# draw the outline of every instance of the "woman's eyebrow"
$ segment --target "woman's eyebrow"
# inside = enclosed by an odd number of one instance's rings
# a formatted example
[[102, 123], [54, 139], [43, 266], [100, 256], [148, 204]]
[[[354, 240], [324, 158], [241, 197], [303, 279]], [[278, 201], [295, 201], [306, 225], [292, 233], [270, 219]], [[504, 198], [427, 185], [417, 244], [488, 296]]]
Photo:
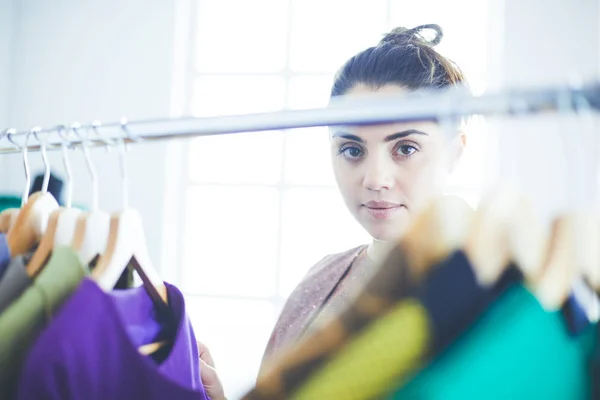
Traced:
[[428, 136], [428, 134], [422, 131], [421, 131], [414, 129], [410, 129], [408, 130], [402, 131], [385, 137], [384, 141], [387, 142], [393, 141], [402, 138], [406, 137], [413, 134], [423, 135]]
[[356, 135], [341, 131], [337, 131], [332, 135], [332, 139], [337, 137], [355, 141], [360, 143], [364, 143], [364, 140], [360, 137]]
[[[402, 138], [415, 134], [429, 136], [425, 132], [414, 129], [409, 129], [404, 131], [398, 132], [385, 137], [384, 141], [387, 142], [393, 141]], [[355, 141], [361, 143], [366, 142], [362, 138], [356, 135], [341, 131], [336, 131], [332, 136], [332, 138], [341, 138]]]

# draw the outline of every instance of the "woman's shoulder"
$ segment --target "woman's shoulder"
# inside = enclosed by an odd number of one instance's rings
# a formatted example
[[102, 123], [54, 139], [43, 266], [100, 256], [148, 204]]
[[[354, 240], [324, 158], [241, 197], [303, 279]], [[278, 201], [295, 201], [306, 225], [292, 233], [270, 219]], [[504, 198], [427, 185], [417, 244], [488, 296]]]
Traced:
[[265, 360], [288, 343], [299, 337], [307, 328], [321, 308], [324, 302], [351, 264], [367, 245], [361, 245], [339, 253], [327, 255], [314, 265], [292, 292], [285, 303], [272, 333], [263, 358], [263, 369]]
[[305, 277], [305, 279], [312, 277], [312, 276], [321, 274], [326, 272], [337, 266], [349, 265], [364, 249], [366, 249], [367, 245], [360, 245], [347, 250], [342, 252], [327, 255], [317, 262], [314, 266], [310, 268]]

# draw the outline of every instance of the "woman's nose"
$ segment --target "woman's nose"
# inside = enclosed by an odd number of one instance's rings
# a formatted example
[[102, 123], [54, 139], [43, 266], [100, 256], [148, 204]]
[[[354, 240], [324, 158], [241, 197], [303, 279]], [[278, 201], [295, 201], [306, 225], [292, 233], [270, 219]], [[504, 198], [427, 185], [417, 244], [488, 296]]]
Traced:
[[393, 166], [391, 165], [383, 158], [373, 159], [364, 164], [366, 168], [363, 181], [363, 186], [369, 190], [374, 191], [388, 190], [392, 188], [394, 184], [393, 171]]

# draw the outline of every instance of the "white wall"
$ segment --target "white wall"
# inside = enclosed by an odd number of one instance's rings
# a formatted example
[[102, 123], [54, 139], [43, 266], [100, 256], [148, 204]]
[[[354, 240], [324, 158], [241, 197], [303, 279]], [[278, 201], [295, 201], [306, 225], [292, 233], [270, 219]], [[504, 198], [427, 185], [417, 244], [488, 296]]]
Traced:
[[[543, 0], [505, 0], [502, 7], [497, 7], [492, 23], [500, 33], [492, 53], [496, 55], [494, 64], [496, 87], [506, 88], [533, 87], [544, 85], [568, 85], [571, 78], [578, 79], [583, 82], [600, 78], [600, 0], [560, 0], [551, 2]], [[558, 118], [553, 116], [532, 119], [504, 121], [494, 125], [498, 134], [498, 171], [503, 178], [516, 181], [533, 199], [540, 214], [546, 221], [557, 212], [600, 201], [594, 189], [598, 186], [592, 174], [583, 175], [582, 171], [589, 171], [593, 166], [593, 159], [600, 153], [594, 138], [598, 136], [598, 130], [592, 133], [590, 127], [577, 118]], [[497, 24], [498, 18], [502, 18], [502, 24]]]
[[[160, 0], [56, 0], [51, 2], [42, 0], [20, 0], [14, 2], [14, 8], [2, 14], [2, 19], [12, 19], [12, 75], [10, 91], [15, 96], [10, 98], [7, 125], [25, 130], [35, 125], [48, 126], [60, 123], [67, 124], [77, 121], [84, 123], [97, 119], [108, 122], [118, 121], [120, 117], [127, 116], [129, 120], [168, 117], [170, 113], [173, 52], [175, 2]], [[132, 146], [128, 156], [130, 186], [129, 197], [130, 205], [140, 210], [144, 220], [151, 255], [158, 265], [161, 258], [162, 226], [165, 180], [166, 144], [144, 144]], [[99, 178], [100, 190], [99, 203], [101, 208], [111, 211], [118, 210], [121, 200], [117, 152], [97, 149], [92, 155]], [[70, 156], [74, 173], [74, 203], [89, 204], [91, 185], [81, 153]], [[21, 193], [24, 181], [20, 159], [17, 155], [3, 158], [5, 164], [0, 173], [1, 190]], [[49, 160], [58, 173], [63, 173], [60, 155], [54, 152]], [[30, 155], [32, 171], [41, 171], [42, 165], [39, 153]], [[4, 35], [0, 34], [0, 57], [4, 54]], [[0, 122], [2, 117], [2, 108], [7, 96], [0, 96]], [[0, 69], [0, 88], [3, 82], [3, 70]], [[6, 24], [0, 23], [0, 29], [4, 29]]]
[[[4, 130], [8, 123], [9, 101], [9, 90], [11, 74], [11, 54], [12, 44], [13, 22], [14, 0], [0, 0], [0, 130]], [[0, 171], [4, 171], [5, 167], [4, 163], [4, 158], [0, 157]], [[2, 175], [0, 175], [0, 188], [2, 185]]]
[[599, 21], [600, 2], [596, 0], [560, 0], [556, 1], [532, 0], [505, 0], [505, 18], [504, 79], [505, 83], [513, 85], [536, 85], [566, 83], [568, 77], [577, 76], [586, 79], [596, 78], [600, 69], [598, 52], [600, 48]]

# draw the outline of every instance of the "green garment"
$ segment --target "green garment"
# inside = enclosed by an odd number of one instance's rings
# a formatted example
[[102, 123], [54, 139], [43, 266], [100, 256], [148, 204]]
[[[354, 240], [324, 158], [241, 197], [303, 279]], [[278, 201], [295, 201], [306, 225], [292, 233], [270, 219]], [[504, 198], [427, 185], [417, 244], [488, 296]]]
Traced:
[[433, 361], [412, 380], [393, 394], [389, 399], [429, 399], [459, 400], [468, 399], [533, 399], [567, 399], [571, 400], [588, 399], [591, 386], [587, 369], [594, 342], [594, 326], [590, 326], [582, 335], [574, 338], [567, 333], [564, 319], [560, 312], [545, 312], [534, 297], [522, 285], [512, 288], [499, 299], [474, 326], [443, 354]]
[[0, 399], [9, 399], [15, 388], [21, 368], [21, 364], [26, 358], [27, 353], [33, 343], [52, 317], [78, 286], [88, 271], [80, 262], [77, 254], [70, 247], [59, 247], [54, 250], [48, 262], [30, 287], [0, 315]]

